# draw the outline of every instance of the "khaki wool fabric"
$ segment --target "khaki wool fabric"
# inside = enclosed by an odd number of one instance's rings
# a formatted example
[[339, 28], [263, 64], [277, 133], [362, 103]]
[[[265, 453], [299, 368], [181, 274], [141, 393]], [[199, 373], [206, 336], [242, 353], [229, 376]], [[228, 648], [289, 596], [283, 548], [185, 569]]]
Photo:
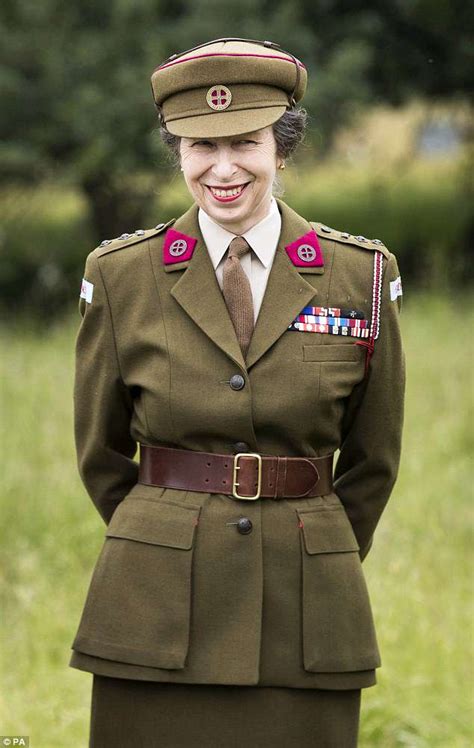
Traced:
[[[72, 647], [71, 667], [111, 677], [177, 683], [348, 690], [373, 686], [381, 661], [363, 566], [397, 476], [401, 448], [405, 371], [399, 320], [402, 296], [391, 301], [390, 284], [400, 276], [396, 258], [385, 246], [309, 222], [279, 198], [282, 232], [245, 360], [200, 230], [196, 203], [169, 226], [197, 240], [191, 260], [163, 265], [164, 226], [98, 247], [87, 256], [84, 276], [93, 286], [92, 300], [79, 299], [80, 323], [76, 341], [74, 421], [78, 466], [82, 480], [104, 523], [104, 536]], [[338, 451], [333, 492], [323, 496], [303, 499], [243, 501], [228, 496], [138, 484], [137, 443], [234, 454], [245, 442], [249, 451], [265, 454], [321, 456]], [[290, 324], [306, 305], [355, 308], [371, 319], [374, 254], [383, 253], [380, 330], [366, 374], [366, 348], [351, 337], [287, 330]], [[284, 248], [314, 229], [324, 258], [324, 266], [296, 267]], [[242, 536], [235, 527], [240, 516], [252, 520], [252, 532]], [[234, 374], [242, 375], [244, 386], [237, 391], [229, 385]]]
[[94, 675], [92, 690], [92, 715], [89, 748], [356, 748], [360, 713], [361, 690], [340, 691], [241, 686], [192, 685], [133, 681]]
[[245, 358], [254, 328], [254, 315], [251, 284], [240, 262], [240, 257], [252, 250], [246, 239], [237, 235], [230, 243], [227, 257], [223, 267], [223, 293], [230, 316], [234, 326], [239, 344]]

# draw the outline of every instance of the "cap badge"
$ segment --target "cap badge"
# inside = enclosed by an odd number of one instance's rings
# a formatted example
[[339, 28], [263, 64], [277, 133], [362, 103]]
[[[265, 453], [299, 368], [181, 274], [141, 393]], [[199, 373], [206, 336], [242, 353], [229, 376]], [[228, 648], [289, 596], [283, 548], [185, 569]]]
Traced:
[[230, 106], [232, 99], [232, 93], [225, 85], [217, 85], [212, 87], [207, 91], [206, 98], [207, 103], [210, 108], [217, 111], [225, 110]]

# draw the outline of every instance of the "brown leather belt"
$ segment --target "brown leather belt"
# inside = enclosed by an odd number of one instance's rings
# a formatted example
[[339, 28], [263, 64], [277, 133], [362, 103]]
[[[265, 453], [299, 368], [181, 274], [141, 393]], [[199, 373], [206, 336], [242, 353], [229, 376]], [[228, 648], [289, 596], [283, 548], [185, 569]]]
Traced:
[[255, 500], [259, 498], [298, 498], [319, 496], [331, 493], [333, 489], [332, 474], [333, 454], [322, 457], [294, 457], [262, 455], [249, 452], [233, 454], [223, 454], [157, 446], [149, 446], [140, 443], [139, 483], [200, 492], [226, 494], [233, 498], [245, 500]]

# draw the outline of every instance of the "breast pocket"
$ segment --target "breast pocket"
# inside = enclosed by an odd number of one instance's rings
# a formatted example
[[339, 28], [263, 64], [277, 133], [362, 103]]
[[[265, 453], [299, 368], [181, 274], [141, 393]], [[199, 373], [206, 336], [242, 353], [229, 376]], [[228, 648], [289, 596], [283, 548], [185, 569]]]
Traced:
[[307, 362], [309, 366], [318, 367], [315, 376], [318, 382], [318, 398], [325, 400], [336, 400], [349, 396], [354, 386], [362, 380], [364, 375], [365, 347], [359, 345], [350, 339], [343, 343], [333, 343], [331, 338], [326, 343], [303, 344], [303, 362]]
[[104, 544], [93, 573], [79, 629], [72, 648], [103, 658], [140, 665], [171, 669], [184, 668], [189, 644], [192, 586], [192, 563], [197, 525], [200, 511], [199, 506], [141, 499], [134, 497], [119, 504], [107, 528]]
[[344, 509], [341, 504], [308, 510], [297, 509], [301, 530], [303, 651], [304, 669], [310, 672], [343, 672], [376, 668], [381, 664], [368, 592], [360, 560], [358, 543]]

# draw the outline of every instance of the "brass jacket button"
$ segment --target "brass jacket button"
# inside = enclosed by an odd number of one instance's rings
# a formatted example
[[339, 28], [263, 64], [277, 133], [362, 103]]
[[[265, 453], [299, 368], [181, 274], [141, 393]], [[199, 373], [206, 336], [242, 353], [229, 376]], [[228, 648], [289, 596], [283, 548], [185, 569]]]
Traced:
[[252, 523], [250, 519], [246, 517], [242, 517], [244, 518], [240, 518], [237, 524], [237, 528], [240, 534], [247, 534], [251, 532], [252, 530]]
[[239, 374], [234, 374], [230, 379], [229, 384], [230, 382], [230, 387], [235, 390], [239, 390], [243, 388], [245, 385], [245, 380], [243, 376]]
[[240, 441], [238, 441], [232, 445], [232, 449], [234, 453], [235, 454], [244, 452], [248, 452], [250, 451], [249, 446], [246, 442]]

